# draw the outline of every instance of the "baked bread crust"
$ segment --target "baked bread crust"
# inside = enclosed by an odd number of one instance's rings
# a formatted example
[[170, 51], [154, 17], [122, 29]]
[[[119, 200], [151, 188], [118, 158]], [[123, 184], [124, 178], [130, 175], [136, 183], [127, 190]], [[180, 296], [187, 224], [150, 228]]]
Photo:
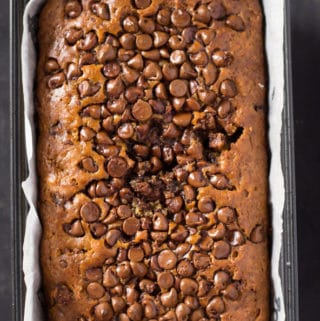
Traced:
[[[41, 261], [47, 316], [49, 321], [138, 320], [178, 320], [269, 321], [269, 290], [267, 153], [266, 136], [266, 100], [263, 25], [263, 18], [259, 0], [237, 0], [200, 1], [147, 0], [77, 1], [48, 0], [41, 13], [39, 31], [39, 56], [37, 76], [37, 95], [38, 133], [37, 163], [39, 182], [39, 211], [43, 227], [41, 246]], [[193, 32], [193, 37], [174, 58], [171, 54], [188, 36], [183, 30], [191, 26], [206, 32], [201, 34]], [[164, 71], [164, 60], [173, 62], [179, 71], [178, 82], [169, 79], [174, 66]], [[151, 21], [142, 21], [141, 17], [148, 17], [157, 22], [154, 29], [172, 35], [170, 41], [162, 34], [155, 35]], [[192, 69], [181, 74], [182, 65], [178, 59], [187, 59]], [[127, 87], [143, 88], [145, 81], [145, 90], [126, 93]], [[124, 21], [127, 16], [140, 18], [140, 22]], [[133, 46], [131, 36], [120, 38], [124, 33], [136, 36]], [[159, 54], [159, 48], [167, 48], [171, 57], [166, 57], [165, 49]], [[151, 49], [147, 35], [150, 31], [152, 40]], [[165, 88], [153, 89], [161, 82]], [[170, 10], [169, 21], [164, 11]], [[127, 268], [130, 276], [124, 278]]]

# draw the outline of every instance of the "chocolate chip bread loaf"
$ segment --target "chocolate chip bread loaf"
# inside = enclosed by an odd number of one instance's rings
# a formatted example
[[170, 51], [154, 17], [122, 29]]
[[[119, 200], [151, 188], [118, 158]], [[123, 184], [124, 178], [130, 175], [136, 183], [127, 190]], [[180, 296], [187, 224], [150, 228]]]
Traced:
[[261, 7], [258, 0], [48, 0], [41, 13], [39, 32], [39, 54], [37, 82], [39, 210], [43, 226], [41, 260], [45, 298], [45, 313], [49, 321], [264, 321], [269, 320], [269, 260], [267, 246], [268, 215], [267, 210], [267, 182], [265, 80]]

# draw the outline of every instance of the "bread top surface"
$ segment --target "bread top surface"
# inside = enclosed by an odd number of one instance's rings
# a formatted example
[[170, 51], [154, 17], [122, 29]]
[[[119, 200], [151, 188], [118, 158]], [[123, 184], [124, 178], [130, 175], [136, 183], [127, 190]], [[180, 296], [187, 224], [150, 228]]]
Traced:
[[41, 250], [41, 257], [45, 295], [49, 320], [131, 320], [183, 320], [185, 312], [193, 320], [268, 320], [269, 276], [267, 242], [268, 217], [267, 212], [267, 183], [265, 81], [263, 46], [262, 17], [259, 1], [248, 0], [202, 1], [66, 1], [48, 0], [40, 16], [39, 40], [40, 48], [37, 83], [39, 204], [39, 209], [44, 229]]

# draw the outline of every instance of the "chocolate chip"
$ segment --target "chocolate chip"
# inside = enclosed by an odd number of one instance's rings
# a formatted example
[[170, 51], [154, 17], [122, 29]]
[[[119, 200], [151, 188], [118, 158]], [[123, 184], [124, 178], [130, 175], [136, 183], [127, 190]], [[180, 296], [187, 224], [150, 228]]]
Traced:
[[234, 81], [229, 79], [227, 79], [223, 81], [222, 82], [220, 85], [220, 92], [224, 97], [228, 97], [231, 98], [235, 97], [238, 93], [236, 85]]
[[123, 21], [123, 27], [125, 31], [130, 33], [134, 33], [138, 32], [139, 29], [138, 22], [137, 18], [133, 16], [127, 16]]
[[182, 9], [176, 9], [172, 12], [171, 17], [171, 22], [177, 27], [182, 28], [187, 27], [190, 23], [191, 18], [188, 12]]
[[144, 313], [145, 317], [151, 320], [152, 319], [156, 317], [158, 313], [156, 305], [153, 300], [149, 299], [144, 299], [142, 302], [144, 309]]
[[97, 50], [97, 59], [99, 63], [104, 64], [107, 62], [114, 60], [116, 58], [117, 52], [115, 48], [111, 45], [107, 43], [108, 44], [101, 45]]
[[85, 275], [86, 279], [92, 282], [97, 281], [102, 279], [102, 272], [101, 268], [88, 268], [90, 269], [86, 270]]
[[140, 223], [138, 219], [134, 217], [128, 217], [123, 223], [123, 224], [122, 228], [124, 233], [130, 236], [134, 235], [139, 229], [140, 227]]
[[209, 86], [215, 83], [218, 77], [218, 71], [216, 67], [216, 66], [211, 63], [210, 63], [206, 65], [207, 66], [203, 68], [202, 73], [203, 78], [204, 76], [205, 83], [208, 87]]
[[243, 234], [240, 231], [236, 230], [229, 230], [227, 234], [227, 238], [229, 243], [233, 246], [237, 246], [241, 245], [245, 243], [245, 238]]
[[65, 232], [72, 236], [77, 237], [81, 237], [84, 235], [84, 231], [80, 220], [76, 220], [69, 224], [65, 224], [63, 227]]
[[180, 50], [185, 48], [186, 46], [186, 42], [184, 38], [180, 35], [174, 35], [170, 37], [168, 43], [171, 49], [174, 50]]
[[231, 64], [232, 60], [232, 56], [231, 53], [220, 50], [215, 50], [212, 56], [212, 59], [214, 63], [217, 67], [225, 67]]
[[177, 317], [177, 321], [185, 321], [189, 320], [189, 316], [191, 313], [191, 309], [184, 303], [179, 303], [176, 308], [175, 312]]
[[116, 48], [120, 47], [120, 44], [118, 38], [113, 35], [109, 34], [106, 35], [105, 43], [109, 44]]
[[215, 188], [219, 190], [223, 190], [227, 189], [232, 190], [233, 188], [233, 187], [230, 183], [229, 179], [223, 174], [218, 173], [216, 174], [211, 176], [210, 181], [210, 182]]
[[254, 243], [260, 243], [264, 241], [265, 239], [265, 233], [264, 229], [262, 225], [256, 225], [252, 230], [250, 234], [250, 240]]
[[67, 68], [67, 79], [70, 80], [74, 80], [81, 76], [82, 74], [81, 70], [79, 68], [76, 64], [72, 63], [70, 63]]
[[59, 72], [51, 76], [48, 81], [48, 85], [49, 89], [55, 89], [60, 87], [64, 84], [65, 78], [65, 76], [63, 72]]
[[153, 42], [153, 41], [150, 35], [146, 34], [138, 34], [136, 37], [136, 45], [139, 50], [147, 50], [151, 49]]
[[182, 278], [180, 284], [180, 288], [181, 292], [185, 295], [194, 295], [197, 293], [198, 289], [198, 283], [194, 280], [190, 278]]
[[191, 172], [188, 177], [188, 182], [191, 186], [196, 187], [202, 187], [206, 185], [206, 179], [205, 179], [200, 171], [193, 171], [195, 172]]
[[121, 232], [118, 230], [114, 230], [116, 229], [108, 231], [107, 235], [106, 236], [106, 241], [110, 246], [114, 246], [120, 237], [121, 236]]
[[65, 9], [65, 14], [66, 14], [68, 18], [76, 18], [81, 15], [82, 9], [81, 4], [77, 1], [68, 1], [65, 6], [64, 11]]
[[93, 237], [99, 238], [104, 235], [107, 231], [107, 226], [101, 223], [92, 223], [90, 226], [91, 233], [95, 236]]
[[166, 88], [164, 84], [163, 83], [159, 83], [155, 88], [155, 94], [157, 98], [162, 99], [164, 100], [168, 98]]
[[176, 65], [180, 65], [184, 63], [185, 62], [187, 58], [185, 52], [186, 51], [180, 50], [174, 50], [170, 55], [170, 62]]
[[149, 5], [150, 7], [151, 1], [152, 0], [134, 0], [134, 2], [137, 8], [140, 9], [144, 9], [148, 7]]
[[240, 32], [245, 30], [245, 25], [241, 17], [237, 15], [231, 15], [227, 18], [226, 23], [226, 25], [232, 29]]
[[120, 138], [125, 139], [129, 139], [134, 135], [134, 131], [133, 126], [129, 123], [124, 123], [119, 127], [117, 132]]
[[128, 50], [136, 48], [135, 47], [135, 36], [133, 34], [129, 33], [126, 33], [122, 35], [119, 40], [123, 48]]
[[169, 38], [169, 35], [166, 33], [162, 31], [156, 31], [153, 33], [154, 41], [154, 47], [157, 48], [164, 46], [167, 42]]
[[103, 295], [104, 297], [105, 292], [104, 287], [100, 284], [97, 282], [91, 282], [93, 283], [89, 283], [89, 285], [87, 287], [87, 292], [89, 296], [90, 297], [94, 299], [100, 299]]
[[103, 68], [103, 73], [106, 77], [110, 78], [114, 78], [118, 76], [120, 72], [120, 65], [118, 63], [114, 62], [108, 62]]
[[131, 68], [123, 64], [122, 67], [122, 78], [126, 84], [131, 84], [135, 82], [139, 77], [139, 72], [134, 69]]
[[214, 103], [216, 99], [216, 94], [212, 91], [211, 90], [199, 89], [198, 92], [198, 96], [200, 100], [201, 101], [205, 104], [210, 105]]
[[176, 79], [172, 81], [171, 81], [169, 86], [169, 90], [172, 95], [176, 97], [180, 97], [185, 96], [188, 90], [186, 82], [180, 79]]
[[238, 283], [231, 283], [233, 284], [229, 284], [225, 290], [223, 291], [224, 297], [230, 300], [234, 301], [239, 299], [240, 295], [239, 287]]
[[127, 312], [128, 317], [133, 321], [138, 321], [142, 320], [142, 318], [143, 312], [142, 307], [140, 303], [134, 302], [136, 303], [134, 303], [128, 307]]
[[145, 68], [143, 74], [146, 79], [151, 80], [158, 81], [162, 79], [162, 72], [160, 67], [157, 63], [153, 62], [150, 62]]
[[213, 200], [210, 198], [212, 197], [204, 196], [198, 200], [198, 208], [201, 212], [206, 213], [211, 212], [213, 211], [215, 206]]
[[142, 98], [144, 94], [143, 89], [138, 87], [128, 87], [125, 92], [125, 97], [129, 103], [135, 103], [137, 100]]
[[185, 112], [184, 113], [180, 113], [175, 115], [173, 118], [173, 122], [178, 126], [182, 127], [186, 127], [191, 123], [192, 115], [191, 113]]
[[163, 214], [159, 213], [155, 213], [153, 216], [153, 229], [157, 231], [164, 231], [168, 230], [168, 221], [166, 217]]
[[55, 72], [59, 70], [60, 68], [60, 67], [56, 59], [52, 58], [50, 58], [46, 61], [44, 69], [46, 74], [50, 74]]
[[177, 272], [180, 276], [185, 277], [189, 277], [193, 275], [195, 271], [195, 270], [191, 262], [190, 261], [185, 259], [185, 260], [180, 261], [177, 267]]
[[148, 270], [145, 264], [141, 262], [130, 262], [130, 265], [133, 273], [136, 277], [141, 278], [145, 277], [148, 272]]
[[205, 51], [199, 51], [198, 53], [192, 54], [189, 57], [192, 63], [198, 66], [204, 66], [208, 64], [208, 57]]
[[118, 60], [121, 62], [126, 62], [132, 58], [135, 54], [135, 51], [133, 50], [127, 50], [123, 48], [120, 48], [118, 51]]
[[177, 258], [175, 254], [170, 250], [165, 250], [161, 251], [158, 257], [158, 263], [161, 268], [167, 270], [172, 269], [176, 266], [177, 260]]
[[165, 79], [169, 81], [171, 81], [177, 78], [178, 76], [178, 70], [176, 66], [174, 64], [170, 63], [165, 63], [162, 68], [162, 72]]
[[188, 53], [192, 55], [192, 54], [196, 54], [202, 51], [204, 51], [204, 47], [202, 43], [198, 40], [194, 40], [192, 44], [188, 47]]
[[[107, 106], [108, 110], [113, 114], [122, 114], [125, 110], [126, 106], [126, 102], [125, 99], [121, 98], [117, 99], [108, 101]], [[110, 138], [110, 141], [105, 141], [100, 143], [113, 144], [113, 142]]]
[[94, 307], [94, 314], [97, 320], [100, 321], [111, 321], [111, 320], [113, 317], [113, 311], [111, 305], [107, 302], [103, 302], [98, 304]]
[[195, 27], [188, 27], [184, 29], [183, 30], [181, 34], [183, 37], [186, 43], [189, 44], [194, 40], [195, 35], [197, 31], [197, 28]]
[[155, 282], [152, 281], [147, 279], [143, 279], [143, 280], [139, 282], [139, 287], [142, 292], [150, 294], [154, 292], [156, 288], [156, 286]]
[[225, 259], [229, 256], [231, 249], [230, 245], [226, 242], [221, 240], [214, 243], [213, 254], [215, 258], [220, 260], [221, 259]]
[[213, 227], [213, 228], [208, 231], [208, 235], [214, 239], [215, 240], [219, 240], [223, 239], [226, 233], [226, 229], [224, 225], [221, 223], [218, 224]]
[[127, 62], [128, 66], [137, 70], [142, 70], [143, 68], [144, 63], [143, 62], [142, 56], [139, 54], [136, 55]]
[[88, 223], [92, 223], [98, 220], [100, 215], [100, 209], [98, 205], [96, 203], [92, 202], [87, 202], [81, 207], [80, 212], [81, 218]]
[[97, 171], [98, 171], [99, 168], [95, 161], [94, 161], [92, 157], [87, 157], [83, 159], [82, 159], [80, 163], [80, 167], [84, 170], [88, 172], [93, 173]]
[[210, 259], [209, 255], [201, 253], [194, 253], [193, 258], [193, 264], [196, 269], [203, 269], [209, 266], [210, 264]]
[[216, 34], [214, 30], [210, 29], [202, 29], [198, 31], [196, 35], [196, 38], [205, 45], [207, 46], [208, 45], [214, 40]]
[[135, 262], [141, 262], [144, 258], [144, 251], [139, 247], [133, 247], [135, 248], [130, 248], [128, 252], [128, 257], [130, 261]]
[[231, 279], [228, 273], [222, 270], [218, 271], [214, 274], [214, 285], [219, 291], [226, 288], [229, 283], [230, 283]]
[[146, 121], [151, 118], [152, 114], [152, 109], [150, 105], [146, 102], [140, 99], [134, 104], [134, 105], [132, 109], [132, 114], [134, 118], [141, 122]]
[[216, 314], [220, 314], [224, 312], [225, 310], [225, 306], [223, 301], [220, 296], [215, 296], [217, 297], [212, 298], [210, 302], [208, 304], [206, 308], [206, 310], [207, 314], [211, 317], [214, 317], [218, 315]]
[[212, 1], [208, 6], [208, 8], [211, 14], [212, 18], [218, 20], [223, 19], [226, 15], [226, 10], [222, 4], [215, 2], [217, 1]]
[[106, 91], [109, 97], [116, 98], [118, 98], [120, 95], [124, 90], [124, 85], [120, 77], [117, 78], [109, 80], [106, 86]]
[[100, 2], [98, 3], [94, 3], [91, 5], [91, 9], [92, 13], [99, 17], [100, 18], [106, 20], [110, 20], [110, 13], [108, 5], [104, 3]]
[[81, 98], [90, 97], [88, 96], [93, 96], [100, 90], [101, 86], [99, 83], [93, 83], [93, 82], [88, 80], [84, 80], [78, 85], [78, 89], [80, 97]]
[[167, 48], [163, 47], [165, 48], [160, 48], [160, 54], [162, 58], [167, 59], [170, 57], [170, 54]]
[[85, 35], [84, 39], [80, 40], [77, 46], [79, 50], [83, 50], [88, 51], [94, 48], [98, 43], [98, 39], [96, 34], [94, 31], [90, 31]]
[[158, 49], [155, 49], [147, 51], [142, 51], [141, 53], [144, 58], [148, 60], [155, 61], [159, 61], [161, 59], [161, 55], [159, 50]]
[[191, 79], [197, 77], [197, 73], [193, 68], [190, 63], [186, 62], [185, 63], [184, 62], [180, 68], [180, 72], [179, 74], [180, 78], [187, 79]]
[[163, 166], [163, 165], [160, 159], [156, 157], [151, 157], [150, 161], [151, 165], [151, 172], [154, 173], [155, 173], [161, 170]]
[[232, 112], [232, 106], [230, 102], [226, 100], [225, 100], [221, 102], [218, 108], [218, 113], [219, 117], [223, 119], [229, 116]]
[[236, 217], [235, 209], [234, 209], [231, 207], [221, 207], [217, 212], [217, 219], [221, 222], [225, 224], [229, 224], [233, 223]]
[[137, 144], [133, 146], [133, 149], [136, 154], [137, 155], [143, 157], [147, 157], [149, 153], [149, 148], [147, 146], [143, 145], [142, 145]]
[[119, 283], [119, 279], [114, 270], [112, 267], [110, 267], [104, 272], [103, 279], [103, 285], [108, 288], [111, 288], [115, 286]]
[[132, 211], [128, 205], [121, 205], [117, 208], [117, 212], [118, 216], [122, 219], [125, 219], [131, 216], [132, 216]]
[[140, 17], [138, 24], [142, 32], [148, 33], [150, 34], [154, 32], [155, 30], [155, 24], [153, 19], [144, 17]]
[[158, 284], [161, 288], [168, 289], [172, 286], [174, 282], [174, 278], [172, 274], [169, 272], [161, 272], [158, 276], [157, 280]]
[[73, 28], [68, 29], [65, 34], [65, 38], [67, 42], [69, 45], [73, 45], [79, 40], [83, 37], [83, 30], [75, 27], [71, 27]]
[[111, 304], [114, 312], [117, 313], [118, 313], [124, 310], [126, 306], [126, 304], [125, 300], [121, 297], [117, 296], [113, 296], [112, 298], [111, 296]]
[[109, 161], [107, 166], [107, 170], [109, 174], [113, 177], [121, 177], [125, 176], [127, 172], [128, 166], [127, 162], [121, 157], [112, 157]]
[[164, 25], [165, 26], [169, 25], [170, 21], [170, 16], [171, 14], [169, 9], [168, 8], [164, 8], [159, 11], [157, 15], [157, 21], [160, 25]]
[[171, 288], [170, 291], [165, 293], [161, 294], [160, 299], [162, 304], [166, 307], [171, 308], [175, 307], [178, 301], [178, 294], [176, 289], [175, 288]]
[[118, 275], [121, 279], [125, 279], [129, 278], [132, 274], [132, 271], [129, 262], [123, 262], [119, 264], [116, 269]]
[[79, 66], [88, 65], [96, 63], [96, 58], [94, 54], [90, 52], [82, 52], [80, 55], [79, 62]]
[[205, 24], [207, 24], [210, 22], [211, 18], [211, 14], [206, 4], [201, 4], [196, 10], [194, 14], [194, 18], [195, 20]]

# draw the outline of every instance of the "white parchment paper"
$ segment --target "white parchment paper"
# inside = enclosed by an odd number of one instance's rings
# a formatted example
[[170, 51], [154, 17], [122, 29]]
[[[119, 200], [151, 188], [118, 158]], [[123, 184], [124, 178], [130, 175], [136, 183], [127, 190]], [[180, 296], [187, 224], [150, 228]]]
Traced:
[[[270, 202], [272, 206], [272, 216], [273, 238], [271, 271], [274, 290], [274, 321], [285, 321], [285, 315], [281, 283], [279, 272], [279, 263], [282, 239], [282, 217], [285, 193], [283, 175], [281, 164], [281, 139], [282, 113], [284, 102], [284, 0], [262, 0], [264, 9], [266, 24], [266, 50], [269, 73], [269, 141], [271, 153], [271, 165], [269, 181], [270, 191]], [[42, 312], [38, 293], [40, 288], [41, 280], [39, 261], [39, 246], [41, 235], [41, 227], [36, 208], [37, 190], [35, 156], [36, 152], [34, 122], [34, 82], [36, 70], [36, 51], [35, 47], [37, 22], [36, 16], [45, 0], [30, 0], [25, 10], [23, 23], [22, 52], [22, 79], [23, 83], [26, 148], [29, 172], [29, 176], [22, 185], [26, 197], [30, 206], [29, 212], [26, 221], [25, 235], [23, 247], [23, 269], [25, 277], [26, 291], [24, 321], [42, 321]]]

